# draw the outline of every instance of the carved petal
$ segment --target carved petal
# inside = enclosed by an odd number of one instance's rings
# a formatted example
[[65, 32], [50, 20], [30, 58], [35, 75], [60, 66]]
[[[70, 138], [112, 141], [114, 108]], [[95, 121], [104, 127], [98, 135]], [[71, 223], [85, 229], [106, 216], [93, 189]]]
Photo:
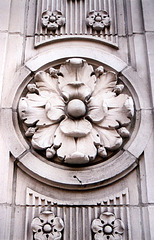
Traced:
[[40, 91], [44, 91], [51, 92], [59, 94], [58, 85], [58, 79], [56, 78], [51, 77], [50, 74], [47, 73], [43, 71], [39, 71], [41, 72], [36, 73], [35, 78], [34, 77], [36, 85], [39, 89]]
[[55, 216], [53, 212], [49, 211], [44, 211], [40, 214], [40, 218], [43, 222], [41, 223], [45, 222], [43, 223], [48, 222], [50, 223], [50, 221], [54, 219]]
[[100, 121], [98, 125], [101, 127], [105, 128], [114, 129], [119, 127], [119, 123], [112, 117], [116, 117], [112, 115], [114, 114], [110, 114], [110, 110], [109, 109], [108, 114], [101, 122]]
[[54, 124], [52, 125], [47, 127], [41, 128], [38, 129], [34, 134], [32, 138], [32, 144], [35, 149], [41, 150], [45, 149], [49, 147], [53, 144], [54, 138], [54, 134], [58, 126], [58, 124]]
[[103, 120], [106, 115], [107, 115], [108, 109], [107, 104], [102, 100], [102, 96], [101, 99], [95, 98], [91, 98], [90, 102], [88, 106], [88, 110], [89, 110], [87, 115], [89, 119], [91, 119], [94, 123], [98, 123]]
[[105, 234], [102, 232], [100, 233], [96, 233], [94, 236], [94, 240], [107, 240], [107, 235], [103, 235]]
[[93, 232], [95, 233], [99, 231], [102, 231], [103, 225], [100, 219], [94, 219], [92, 223], [92, 226], [91, 227]]
[[36, 232], [39, 230], [37, 229], [42, 229], [41, 225], [42, 227], [42, 224], [39, 218], [37, 217], [35, 218], [34, 218], [31, 224], [32, 231]]
[[110, 130], [103, 128], [102, 128], [98, 126], [94, 126], [94, 127], [100, 136], [101, 144], [103, 146], [108, 149], [112, 150], [116, 150], [117, 149], [121, 146], [122, 142], [122, 138], [120, 136], [117, 132], [116, 130]]
[[79, 100], [86, 101], [91, 95], [91, 90], [88, 86], [84, 85], [84, 83], [79, 82], [75, 81], [77, 82], [67, 84], [67, 85], [62, 88], [62, 94], [66, 102], [69, 100], [73, 99], [77, 98], [75, 99], [81, 99]]
[[47, 102], [47, 98], [45, 97], [43, 97], [35, 93], [30, 93], [26, 95], [26, 96], [28, 100], [31, 104], [31, 106], [36, 107], [41, 107], [45, 106], [46, 102]]
[[[61, 234], [61, 233], [57, 231], [57, 232], [54, 231], [50, 234], [49, 235], [48, 240], [60, 240], [62, 235]], [[47, 240], [47, 239], [46, 238], [46, 240]]]
[[47, 114], [48, 117], [51, 121], [58, 122], [65, 116], [64, 109], [65, 104], [64, 103], [62, 99], [62, 98], [59, 97], [55, 95], [55, 96], [48, 101], [45, 107]]
[[52, 124], [51, 120], [49, 120], [46, 116], [46, 112], [44, 108], [40, 106], [36, 106], [38, 107], [35, 106], [40, 104], [38, 103], [36, 103], [26, 98], [21, 98], [19, 104], [19, 110], [20, 118], [24, 121], [27, 126], [32, 126], [36, 123], [37, 126], [47, 125], [51, 125]]
[[114, 232], [116, 232], [120, 234], [122, 234], [124, 232], [125, 226], [124, 228], [124, 224], [120, 219], [116, 219], [114, 223]]
[[78, 82], [82, 82], [86, 85], [93, 91], [95, 85], [96, 79], [97, 78], [93, 75], [92, 77], [91, 74], [93, 71], [93, 70], [92, 66], [87, 64], [85, 61], [85, 60], [79, 58], [77, 59], [71, 59], [67, 60], [66, 64], [60, 67], [60, 71], [63, 75], [63, 77], [60, 76], [59, 79], [59, 86], [61, 90], [65, 85], [78, 81]]
[[43, 232], [39, 232], [35, 234], [34, 237], [35, 240], [47, 240], [46, 235], [46, 234], [41, 233]]
[[59, 217], [55, 217], [53, 223], [54, 229], [56, 229], [58, 231], [62, 231], [63, 227], [64, 229], [64, 224], [62, 219]]
[[100, 217], [101, 220], [104, 221], [104, 224], [108, 224], [107, 223], [112, 225], [114, 223], [111, 223], [115, 221], [115, 215], [113, 213], [107, 212], [105, 212], [101, 214]]
[[93, 94], [93, 96], [94, 96], [101, 92], [105, 92], [112, 91], [114, 88], [116, 84], [117, 80], [116, 74], [113, 72], [109, 72], [102, 74], [97, 80], [96, 86]]
[[121, 235], [119, 234], [115, 234], [112, 236], [113, 237], [109, 239], [113, 240], [122, 240], [123, 239]]
[[77, 151], [82, 153], [86, 156], [87, 154], [89, 158], [89, 160], [94, 160], [96, 156], [97, 152], [97, 150], [95, 146], [94, 141], [95, 141], [92, 134], [91, 133], [86, 136], [87, 137], [82, 138], [78, 138], [77, 141]]
[[[65, 162], [73, 164], [84, 164], [95, 159], [97, 152], [96, 145], [98, 145], [100, 144], [100, 140], [98, 135], [96, 131], [93, 128], [91, 133], [90, 133], [85, 137], [81, 138], [77, 138], [76, 141], [76, 152], [71, 152], [73, 153], [66, 157]], [[87, 149], [88, 147], [88, 151]]]
[[71, 154], [76, 151], [76, 146], [74, 138], [66, 136], [60, 129], [59, 127], [58, 127], [55, 133], [54, 146], [59, 149], [57, 149], [57, 157], [58, 155], [59, 159], [64, 160], [66, 157], [67, 156]]
[[93, 74], [91, 77], [91, 73], [94, 71], [92, 66], [87, 64], [88, 63], [84, 63], [84, 66], [79, 69], [78, 68], [77, 74], [77, 78], [86, 85], [90, 87], [91, 91], [93, 91], [96, 84], [96, 78]]
[[95, 123], [101, 123], [101, 127], [105, 120], [104, 118], [108, 116], [108, 106], [106, 102], [106, 99], [114, 98], [115, 97], [115, 93], [111, 92], [103, 93], [104, 92], [100, 92], [95, 96], [90, 98], [88, 105], [88, 111], [89, 109], [87, 116]]
[[66, 136], [73, 137], [77, 138], [84, 137], [91, 131], [92, 127], [91, 123], [85, 119], [77, 120], [72, 120], [68, 118], [64, 120], [60, 123], [60, 128], [61, 130]]
[[124, 126], [128, 125], [130, 122], [130, 120], [134, 113], [133, 101], [132, 98], [125, 94], [122, 94], [114, 98], [106, 100], [108, 108], [109, 108], [108, 115], [106, 119], [106, 122], [109, 118], [110, 122], [112, 118], [114, 122], [115, 121], [120, 122], [121, 125]]
[[[60, 128], [57, 128], [55, 135], [54, 146], [56, 147], [60, 147], [57, 149], [57, 153], [58, 157], [68, 163], [75, 164], [83, 164], [88, 162], [96, 157], [97, 151], [97, 150], [95, 146], [95, 141], [97, 145], [100, 137], [96, 136], [94, 138], [94, 133], [90, 133], [86, 136], [81, 138], [74, 139], [73, 137], [68, 137], [64, 134], [61, 132]], [[87, 152], [87, 148], [88, 146], [88, 150]], [[87, 154], [88, 152], [88, 156]]]

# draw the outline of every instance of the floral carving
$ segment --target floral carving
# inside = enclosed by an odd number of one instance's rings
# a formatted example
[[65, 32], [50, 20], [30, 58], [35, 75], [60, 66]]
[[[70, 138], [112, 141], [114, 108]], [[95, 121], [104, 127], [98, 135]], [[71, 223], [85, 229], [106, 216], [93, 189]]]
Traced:
[[65, 19], [62, 14], [61, 11], [57, 11], [57, 10], [53, 12], [51, 12], [47, 10], [48, 11], [44, 11], [42, 14], [42, 26], [47, 28], [48, 30], [55, 31], [59, 28], [63, 26], [65, 23]]
[[33, 83], [27, 85], [28, 92], [25, 97], [21, 97], [19, 104], [19, 114], [24, 123], [28, 128], [25, 135], [31, 139], [32, 146], [36, 149], [41, 150], [46, 150], [46, 158], [52, 158], [56, 154], [61, 161], [73, 164], [84, 164], [95, 159], [97, 155], [104, 157], [108, 156], [108, 151], [113, 151], [118, 149], [123, 143], [123, 138], [129, 137], [129, 132], [127, 128], [131, 120], [134, 111], [133, 100], [129, 95], [122, 93], [124, 86], [123, 84], [117, 84], [117, 76], [113, 71], [105, 72], [103, 67], [101, 66], [94, 70], [92, 66], [88, 64], [85, 60], [72, 58], [67, 60], [65, 64], [61, 66], [59, 70], [52, 68], [49, 69], [49, 73], [42, 71], [36, 73]]
[[124, 231], [124, 224], [121, 220], [116, 218], [114, 214], [110, 212], [103, 212], [98, 219], [94, 219], [91, 227], [94, 234], [94, 240], [122, 240], [122, 235]]
[[90, 12], [89, 12], [88, 16], [86, 20], [86, 22], [88, 26], [93, 28], [94, 30], [99, 31], [103, 30], [105, 27], [109, 27], [110, 25], [110, 18], [107, 12], [102, 10], [98, 11], [94, 11], [94, 10]]
[[41, 213], [39, 217], [34, 218], [31, 224], [32, 231], [34, 232], [34, 239], [39, 240], [60, 240], [62, 236], [61, 231], [63, 230], [64, 226], [63, 220], [59, 217], [55, 217], [53, 212], [49, 211], [45, 211]]

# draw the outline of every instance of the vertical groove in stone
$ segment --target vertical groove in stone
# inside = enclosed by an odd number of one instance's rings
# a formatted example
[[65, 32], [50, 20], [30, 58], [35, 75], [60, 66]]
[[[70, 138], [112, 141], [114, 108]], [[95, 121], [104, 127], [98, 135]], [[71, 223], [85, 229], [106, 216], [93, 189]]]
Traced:
[[78, 21], [78, 8], [77, 1], [75, 1], [75, 22], [74, 20], [75, 28], [75, 32], [76, 36], [78, 32], [78, 23], [77, 25]]
[[82, 209], [82, 215], [81, 213], [82, 218], [81, 216], [83, 222], [83, 226], [82, 224], [83, 227], [82, 234], [82, 239], [85, 240], [86, 240], [86, 225], [85, 221], [86, 217], [85, 208], [84, 206]]
[[67, 22], [68, 16], [68, 3], [69, 2], [65, 1], [65, 16], [66, 20], [65, 29], [65, 33], [67, 36], [68, 32], [68, 20]]
[[73, 239], [73, 223], [72, 225], [73, 217], [73, 210], [71, 206], [69, 209], [69, 223], [70, 235], [70, 239]]
[[68, 239], [67, 234], [68, 227], [67, 229], [66, 224], [67, 220], [66, 215], [66, 207], [64, 207], [63, 210], [63, 219], [65, 226], [65, 230], [63, 234], [63, 240], [67, 240]]
[[82, 4], [82, 0], [80, 0], [80, 24], [79, 22], [80, 26], [80, 34], [81, 36], [83, 32], [82, 31], [82, 24], [83, 26], [82, 19], [82, 10], [83, 12], [82, 8], [83, 8]]
[[79, 230], [80, 232], [81, 230], [79, 226], [79, 208], [77, 207], [75, 207], [75, 229], [76, 227], [75, 232], [76, 238], [74, 239], [79, 240], [80, 240], [79, 234]]
[[[88, 226], [91, 226], [91, 222], [92, 216], [91, 217], [92, 213], [91, 214], [92, 210], [91, 212], [92, 208], [90, 207], [88, 207]], [[90, 240], [91, 240], [91, 236], [90, 231], [88, 232], [89, 236], [88, 237], [90, 238], [86, 238]]]
[[84, 1], [84, 14], [85, 24], [84, 26], [85, 30], [84, 32], [87, 36], [87, 27], [86, 23], [87, 13], [87, 1]]
[[69, 32], [72, 36], [73, 32], [73, 4], [71, 0], [70, 3], [70, 12], [69, 10], [70, 16], [70, 22], [69, 20], [70, 26], [70, 32]]

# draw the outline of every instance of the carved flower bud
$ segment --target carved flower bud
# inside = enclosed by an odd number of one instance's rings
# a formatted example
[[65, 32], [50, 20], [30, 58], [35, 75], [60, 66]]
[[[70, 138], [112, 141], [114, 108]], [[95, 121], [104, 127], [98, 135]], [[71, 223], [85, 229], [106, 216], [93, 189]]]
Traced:
[[102, 157], [106, 157], [107, 155], [106, 149], [102, 146], [99, 146], [98, 149], [98, 155]]
[[100, 77], [104, 72], [104, 67], [103, 66], [99, 66], [99, 67], [95, 69], [95, 73], [96, 77]]
[[51, 148], [47, 148], [46, 151], [46, 157], [49, 158], [53, 158], [53, 157], [56, 153], [55, 148], [54, 150], [53, 145]]
[[130, 137], [130, 134], [128, 130], [124, 127], [123, 127], [119, 129], [118, 128], [118, 133], [119, 133], [121, 137], [125, 138]]
[[27, 137], [32, 137], [34, 134], [37, 128], [35, 127], [29, 127], [26, 132], [25, 135]]
[[51, 76], [51, 77], [58, 78], [57, 74], [58, 72], [58, 70], [54, 68], [51, 67], [49, 70], [49, 72]]
[[38, 93], [39, 91], [36, 85], [37, 84], [29, 84], [28, 83], [27, 88], [29, 91], [29, 92], [34, 93]]
[[114, 88], [114, 92], [117, 94], [120, 94], [123, 90], [124, 89], [124, 85], [122, 84], [118, 84], [120, 85], [116, 85]]

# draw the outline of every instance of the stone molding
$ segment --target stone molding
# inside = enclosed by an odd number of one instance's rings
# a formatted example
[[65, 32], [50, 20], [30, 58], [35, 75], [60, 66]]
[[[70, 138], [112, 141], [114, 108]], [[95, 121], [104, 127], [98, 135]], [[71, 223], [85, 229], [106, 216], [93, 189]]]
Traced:
[[97, 156], [100, 156], [102, 159], [108, 157], [109, 153], [119, 149], [123, 143], [123, 139], [127, 138], [131, 135], [126, 127], [130, 125], [131, 119], [134, 114], [134, 105], [131, 96], [123, 93], [124, 85], [117, 83], [117, 75], [112, 71], [105, 72], [104, 68], [100, 66], [95, 69], [83, 59], [77, 58], [71, 58], [58, 68], [60, 69], [50, 68], [48, 73], [44, 71], [40, 71], [35, 74], [33, 82], [27, 85], [28, 92], [25, 97], [21, 97], [19, 104], [19, 114], [24, 123], [27, 127], [25, 136], [31, 139], [31, 143], [35, 150], [46, 150], [46, 157], [51, 160], [56, 154], [59, 160], [65, 163], [74, 164], [85, 164], [94, 161]]
[[[151, 113], [146, 109], [149, 109], [149, 96], [144, 93], [144, 88], [138, 83], [142, 80], [132, 68], [127, 66], [122, 60], [104, 51], [95, 49], [95, 50], [84, 47], [84, 54], [79, 48], [71, 48], [69, 49], [59, 49], [51, 52], [49, 51], [39, 55], [26, 63], [25, 67], [21, 68], [16, 74], [15, 79], [15, 84], [11, 87], [10, 85], [10, 97], [7, 106], [3, 103], [4, 108], [8, 108], [3, 115], [4, 118], [10, 119], [10, 126], [12, 126], [12, 131], [9, 131], [9, 136], [6, 135], [6, 130], [4, 135], [9, 138], [13, 138], [14, 142], [9, 147], [11, 152], [18, 161], [18, 166], [22, 168], [26, 172], [40, 181], [51, 185], [69, 189], [84, 189], [95, 188], [101, 185], [106, 185], [124, 176], [136, 166], [138, 162], [138, 158], [143, 151], [150, 136], [152, 129], [149, 128], [148, 123], [152, 117]], [[69, 167], [56, 165], [53, 163], [48, 163], [41, 157], [30, 151], [30, 149], [22, 135], [18, 125], [17, 110], [18, 103], [23, 90], [33, 78], [33, 73], [43, 69], [47, 69], [51, 65], [54, 67], [59, 61], [60, 65], [64, 59], [76, 56], [81, 58], [84, 56], [90, 63], [94, 63], [94, 57], [95, 59], [95, 63], [106, 65], [112, 70], [118, 72], [120, 77], [125, 85], [131, 93], [134, 100], [136, 111], [136, 120], [133, 132], [129, 140], [122, 150], [108, 161], [99, 164], [99, 166], [89, 166], [86, 168], [73, 169]], [[142, 95], [147, 99], [147, 101], [143, 101]], [[93, 179], [91, 179], [91, 170], [93, 173]], [[138, 142], [142, 142], [142, 144], [138, 144]], [[59, 60], [57, 62], [57, 56]], [[11, 107], [12, 105], [13, 113]]]

